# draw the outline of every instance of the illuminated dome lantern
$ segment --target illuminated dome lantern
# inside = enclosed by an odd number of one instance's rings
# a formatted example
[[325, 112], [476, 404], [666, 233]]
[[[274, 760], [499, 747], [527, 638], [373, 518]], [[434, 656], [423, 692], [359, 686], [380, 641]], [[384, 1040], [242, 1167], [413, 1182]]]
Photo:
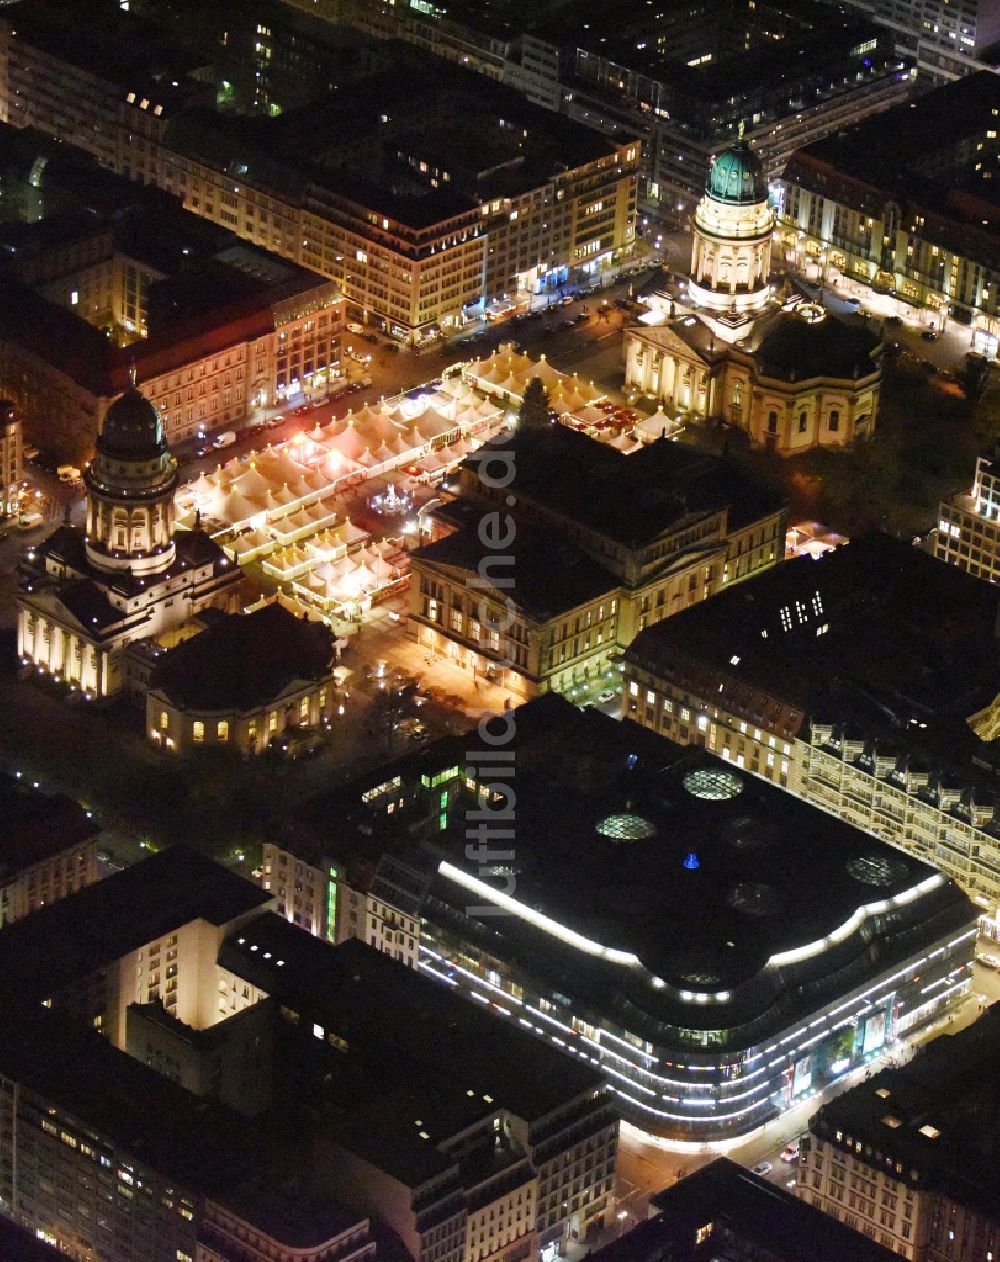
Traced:
[[151, 402], [137, 389], [135, 382], [108, 408], [97, 442], [97, 454], [84, 475], [87, 493], [87, 556], [92, 565], [104, 571], [130, 571], [137, 576], [161, 573], [172, 564], [176, 552], [173, 536], [174, 498], [177, 485], [177, 465], [167, 446], [160, 415]]
[[742, 137], [742, 126], [737, 143], [715, 158], [706, 183], [706, 189], [693, 217], [693, 240], [689, 290], [693, 302], [710, 310], [745, 318], [760, 311], [768, 300], [771, 238], [776, 219], [768, 199], [767, 179], [760, 161]]

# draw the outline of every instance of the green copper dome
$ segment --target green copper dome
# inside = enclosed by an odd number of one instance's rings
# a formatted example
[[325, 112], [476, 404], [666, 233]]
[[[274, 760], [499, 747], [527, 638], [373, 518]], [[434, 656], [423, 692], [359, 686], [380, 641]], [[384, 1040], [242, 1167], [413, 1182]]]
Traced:
[[718, 156], [711, 168], [706, 185], [707, 194], [715, 200], [732, 204], [745, 205], [763, 202], [768, 198], [767, 182], [760, 161], [742, 139]]

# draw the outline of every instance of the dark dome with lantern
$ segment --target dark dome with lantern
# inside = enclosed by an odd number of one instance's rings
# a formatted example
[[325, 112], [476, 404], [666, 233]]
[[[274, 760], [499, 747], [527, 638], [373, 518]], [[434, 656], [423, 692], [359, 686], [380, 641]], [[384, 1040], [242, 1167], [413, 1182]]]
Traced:
[[742, 137], [732, 146], [719, 155], [711, 167], [706, 184], [706, 193], [715, 200], [735, 205], [749, 205], [766, 201], [768, 197], [768, 186], [761, 162]]
[[124, 458], [154, 458], [167, 452], [167, 447], [160, 415], [154, 405], [133, 384], [107, 409], [102, 429], [97, 441], [98, 451], [106, 455]]

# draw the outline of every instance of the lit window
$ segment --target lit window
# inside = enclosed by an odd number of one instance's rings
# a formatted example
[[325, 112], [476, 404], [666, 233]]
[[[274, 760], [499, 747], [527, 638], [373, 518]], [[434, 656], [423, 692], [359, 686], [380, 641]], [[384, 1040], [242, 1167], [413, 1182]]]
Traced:
[[221, 742], [226, 742], [229, 738], [229, 724], [228, 720], [220, 720], [217, 725], [217, 739]]
[[79, 301], [79, 294], [77, 290], [72, 290], [70, 294], [70, 301], [71, 305], [77, 305]]
[[159, 717], [159, 726], [161, 730], [166, 730], [169, 725], [169, 717], [167, 711], [161, 711]]
[[194, 721], [192, 731], [193, 739], [196, 743], [200, 743], [204, 741], [205, 729], [203, 721]]

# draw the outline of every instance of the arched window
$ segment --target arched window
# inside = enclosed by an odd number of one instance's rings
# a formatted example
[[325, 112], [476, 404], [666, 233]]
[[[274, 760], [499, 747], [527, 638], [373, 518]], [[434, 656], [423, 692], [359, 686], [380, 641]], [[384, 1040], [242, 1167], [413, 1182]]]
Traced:
[[799, 433], [806, 433], [808, 421], [807, 411], [801, 411], [799, 415]]
[[768, 413], [767, 428], [768, 432], [772, 434], [777, 432], [777, 411], [771, 411]]
[[828, 424], [830, 432], [835, 432], [839, 431], [839, 410], [835, 409], [832, 409], [829, 414], [829, 420]]

